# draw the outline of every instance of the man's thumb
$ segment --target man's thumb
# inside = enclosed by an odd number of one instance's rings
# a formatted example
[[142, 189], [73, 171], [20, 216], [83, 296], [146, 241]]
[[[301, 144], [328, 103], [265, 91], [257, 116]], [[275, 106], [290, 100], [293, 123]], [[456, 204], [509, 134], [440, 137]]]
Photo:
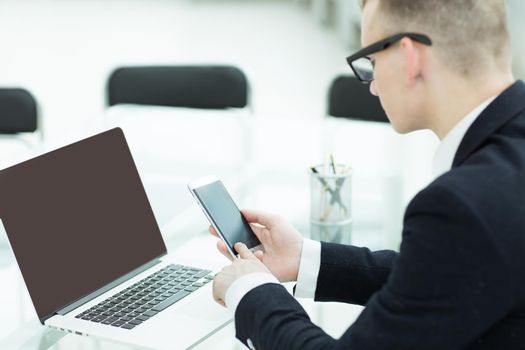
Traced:
[[253, 259], [258, 260], [256, 256], [253, 253], [245, 244], [239, 242], [237, 243], [236, 243], [234, 247], [237, 252], [238, 252], [240, 257], [244, 259]]

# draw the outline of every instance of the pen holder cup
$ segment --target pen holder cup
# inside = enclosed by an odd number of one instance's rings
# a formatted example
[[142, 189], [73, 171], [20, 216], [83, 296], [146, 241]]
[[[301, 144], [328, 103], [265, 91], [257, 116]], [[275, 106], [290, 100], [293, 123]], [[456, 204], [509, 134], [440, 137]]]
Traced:
[[311, 233], [312, 239], [342, 243], [350, 243], [350, 238], [352, 218], [351, 213], [351, 203], [352, 189], [351, 185], [352, 175], [352, 169], [342, 164], [335, 164], [335, 173], [331, 166], [329, 171], [325, 173], [323, 165], [314, 166], [315, 171], [312, 171], [310, 177], [310, 213]]

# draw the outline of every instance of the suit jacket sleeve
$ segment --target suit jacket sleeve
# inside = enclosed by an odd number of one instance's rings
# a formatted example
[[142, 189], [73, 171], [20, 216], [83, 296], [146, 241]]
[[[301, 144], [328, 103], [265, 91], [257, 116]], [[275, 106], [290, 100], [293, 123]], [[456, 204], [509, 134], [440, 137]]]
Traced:
[[[468, 201], [461, 196], [442, 186], [432, 186], [415, 197], [409, 206], [405, 217], [403, 239], [399, 255], [396, 259], [386, 282], [368, 301], [365, 309], [353, 325], [336, 341], [311, 323], [303, 308], [279, 285], [263, 285], [251, 291], [241, 300], [235, 315], [237, 336], [244, 344], [249, 337], [258, 350], [269, 349], [331, 349], [372, 350], [377, 349], [400, 350], [423, 349], [427, 350], [462, 349], [479, 337], [492, 325], [505, 316], [513, 306], [513, 291], [510, 270], [503, 258], [503, 252], [499, 251], [488, 233], [491, 229]], [[349, 273], [355, 273], [356, 269], [349, 268]], [[347, 288], [361, 288], [349, 284]]]
[[335, 301], [363, 305], [367, 302], [369, 298], [385, 284], [390, 273], [394, 262], [398, 254], [396, 252], [388, 250], [372, 252], [367, 248], [360, 248], [351, 246], [321, 242], [321, 262], [315, 295], [315, 300], [322, 301]]

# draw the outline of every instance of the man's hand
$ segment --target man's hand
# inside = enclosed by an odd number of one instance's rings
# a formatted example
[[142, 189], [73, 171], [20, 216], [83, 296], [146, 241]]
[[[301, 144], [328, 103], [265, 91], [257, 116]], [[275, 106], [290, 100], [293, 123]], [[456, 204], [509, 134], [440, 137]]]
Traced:
[[245, 244], [241, 243], [237, 243], [234, 248], [239, 254], [239, 258], [233, 260], [232, 264], [223, 268], [215, 277], [213, 281], [213, 296], [216, 301], [223, 306], [225, 306], [225, 296], [228, 289], [233, 283], [237, 279], [245, 275], [252, 273], [262, 272], [271, 274], [270, 272], [258, 258], [249, 250]]
[[[303, 238], [297, 230], [284, 219], [279, 216], [258, 211], [249, 210], [243, 209], [242, 213], [251, 226], [256, 235], [261, 242], [264, 250], [255, 252], [255, 256], [262, 261], [272, 274], [278, 278], [280, 282], [296, 281], [298, 275], [301, 252], [302, 250]], [[233, 259], [228, 252], [224, 243], [220, 240], [217, 244], [218, 250], [231, 260]], [[210, 232], [217, 237], [215, 230], [210, 225]]]

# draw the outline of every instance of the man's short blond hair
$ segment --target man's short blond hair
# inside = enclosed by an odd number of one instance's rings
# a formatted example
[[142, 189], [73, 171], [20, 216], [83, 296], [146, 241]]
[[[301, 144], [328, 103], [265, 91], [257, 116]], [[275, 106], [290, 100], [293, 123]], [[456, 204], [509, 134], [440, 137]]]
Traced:
[[[506, 0], [378, 0], [378, 15], [374, 20], [380, 20], [385, 36], [401, 32], [417, 32], [428, 35], [432, 40], [437, 53], [444, 62], [460, 74], [467, 76], [478, 75], [486, 69], [496, 66], [502, 69], [507, 69], [510, 65], [511, 56], [510, 49], [510, 37], [507, 24]], [[367, 0], [360, 0], [362, 8], [366, 5]]]

